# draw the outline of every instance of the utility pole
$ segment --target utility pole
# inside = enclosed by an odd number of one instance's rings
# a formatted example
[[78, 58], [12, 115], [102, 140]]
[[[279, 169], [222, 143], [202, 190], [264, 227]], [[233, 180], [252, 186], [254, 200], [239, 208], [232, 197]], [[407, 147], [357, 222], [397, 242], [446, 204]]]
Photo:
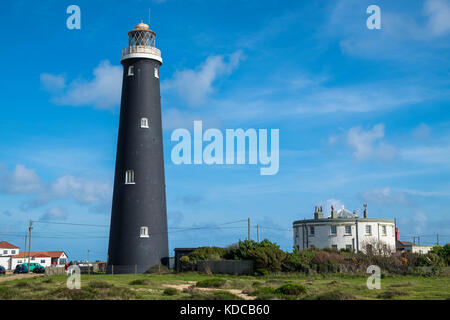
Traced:
[[248, 218], [248, 239], [250, 242], [250, 218]]
[[25, 239], [24, 254], [24, 261], [25, 261], [27, 249], [27, 234], [25, 234]]
[[257, 227], [257, 242], [259, 243], [260, 242], [259, 237], [259, 224], [255, 227]]
[[420, 236], [418, 236], [418, 244], [420, 247]]
[[436, 237], [436, 244], [439, 245], [439, 234], [437, 234]]
[[87, 261], [88, 271], [88, 275], [90, 275], [90, 271], [89, 256], [90, 251], [88, 248], [88, 254], [87, 258], [88, 256]]
[[33, 230], [32, 225], [32, 220], [30, 220], [29, 229], [29, 244], [28, 248], [29, 252], [28, 257], [28, 272], [30, 272], [31, 267], [30, 269], [31, 252], [31, 238], [32, 228]]

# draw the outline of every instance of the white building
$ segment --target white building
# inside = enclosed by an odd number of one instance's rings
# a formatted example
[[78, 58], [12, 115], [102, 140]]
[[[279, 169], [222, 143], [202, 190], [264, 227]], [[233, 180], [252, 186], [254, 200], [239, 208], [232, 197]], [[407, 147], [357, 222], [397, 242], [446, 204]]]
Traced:
[[331, 216], [327, 218], [323, 218], [323, 212], [321, 207], [316, 207], [314, 214], [314, 219], [302, 220], [295, 221], [293, 224], [294, 238], [294, 246], [298, 247], [300, 250], [314, 248], [322, 249], [325, 248], [346, 249], [357, 252], [360, 251], [366, 252], [370, 250], [375, 253], [391, 253], [396, 251], [395, 225], [395, 221], [390, 219], [369, 219], [367, 215], [367, 209], [365, 204], [364, 217], [360, 218], [355, 212], [351, 212], [345, 209], [335, 210], [332, 206]]
[[[45, 252], [31, 252], [30, 259], [30, 263], [38, 263], [45, 267], [51, 267], [49, 266], [58, 267], [63, 267], [68, 261], [68, 257], [64, 251], [47, 251]], [[12, 257], [12, 270], [19, 264], [28, 263], [29, 252], [21, 252], [21, 253]]]
[[403, 241], [397, 240], [396, 244], [397, 246], [397, 250], [400, 251], [415, 253], [425, 254], [432, 250], [433, 246], [427, 245], [421, 245], [417, 244], [407, 241]]
[[0, 244], [0, 265], [4, 267], [5, 269], [10, 270], [12, 266], [12, 256], [19, 254], [20, 250], [19, 247], [5, 241], [1, 241]]

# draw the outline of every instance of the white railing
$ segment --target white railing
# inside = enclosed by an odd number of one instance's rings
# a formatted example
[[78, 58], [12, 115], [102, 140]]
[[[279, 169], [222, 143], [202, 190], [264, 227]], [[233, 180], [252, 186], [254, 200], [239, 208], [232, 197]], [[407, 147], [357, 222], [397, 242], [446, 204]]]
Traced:
[[158, 49], [154, 47], [148, 46], [129, 46], [131, 47], [127, 47], [122, 50], [122, 57], [124, 57], [126, 55], [134, 53], [146, 53], [155, 55], [161, 57], [161, 51]]

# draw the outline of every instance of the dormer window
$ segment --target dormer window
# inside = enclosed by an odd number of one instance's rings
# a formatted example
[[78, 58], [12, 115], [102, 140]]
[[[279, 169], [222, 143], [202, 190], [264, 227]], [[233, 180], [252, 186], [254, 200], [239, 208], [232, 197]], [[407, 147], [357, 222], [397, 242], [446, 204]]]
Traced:
[[143, 117], [142, 119], [141, 117], [141, 128], [149, 128], [149, 123], [148, 118]]
[[129, 66], [128, 71], [128, 76], [133, 76], [134, 74], [134, 66]]

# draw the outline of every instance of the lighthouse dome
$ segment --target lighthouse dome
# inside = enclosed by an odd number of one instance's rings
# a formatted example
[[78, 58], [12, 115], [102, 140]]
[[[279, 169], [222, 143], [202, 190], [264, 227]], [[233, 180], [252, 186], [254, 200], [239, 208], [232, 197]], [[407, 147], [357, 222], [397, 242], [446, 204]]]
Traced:
[[135, 27], [135, 29], [144, 30], [149, 30], [149, 25], [146, 24], [141, 22], [142, 23], [138, 23]]

